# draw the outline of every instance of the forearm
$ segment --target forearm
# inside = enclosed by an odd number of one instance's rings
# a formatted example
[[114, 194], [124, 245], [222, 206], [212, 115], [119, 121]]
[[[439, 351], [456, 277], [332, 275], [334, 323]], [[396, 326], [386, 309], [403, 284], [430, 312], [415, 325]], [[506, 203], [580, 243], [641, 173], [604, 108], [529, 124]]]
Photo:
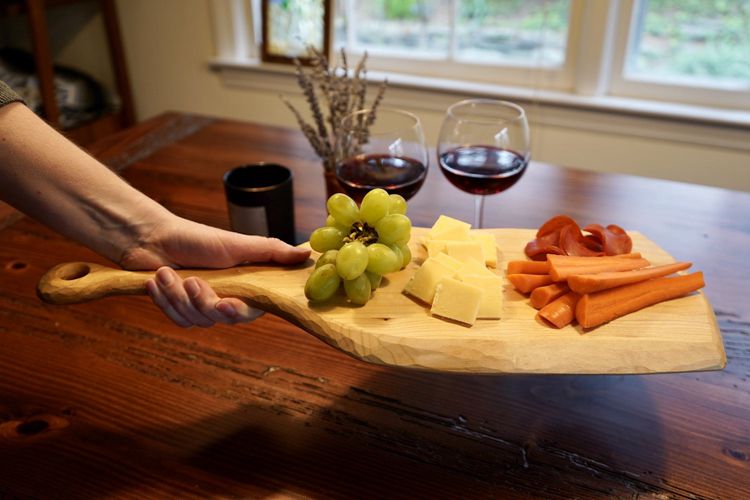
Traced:
[[22, 104], [14, 103], [0, 108], [0, 197], [21, 211], [116, 262], [120, 260], [124, 251], [132, 247], [149, 234], [153, 225], [172, 215], [161, 206], [132, 187], [96, 160], [61, 136]]

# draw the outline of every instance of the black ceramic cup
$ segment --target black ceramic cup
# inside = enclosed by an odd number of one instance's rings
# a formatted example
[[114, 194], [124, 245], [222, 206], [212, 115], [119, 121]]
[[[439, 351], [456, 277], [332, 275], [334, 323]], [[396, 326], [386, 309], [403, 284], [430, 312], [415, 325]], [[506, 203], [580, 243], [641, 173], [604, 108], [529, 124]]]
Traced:
[[258, 163], [238, 167], [226, 172], [223, 178], [231, 226], [232, 230], [237, 232], [278, 238], [290, 244], [295, 244], [295, 229], [292, 182], [292, 172], [282, 165], [267, 163]]

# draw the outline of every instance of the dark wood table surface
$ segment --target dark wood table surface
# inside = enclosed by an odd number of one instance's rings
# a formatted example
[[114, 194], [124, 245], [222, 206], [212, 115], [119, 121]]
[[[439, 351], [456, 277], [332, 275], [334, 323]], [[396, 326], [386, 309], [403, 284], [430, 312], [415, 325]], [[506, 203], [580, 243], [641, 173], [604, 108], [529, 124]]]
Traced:
[[[582, 223], [613, 223], [641, 232], [678, 258], [705, 272], [707, 293], [719, 321], [728, 358], [724, 371], [640, 376], [484, 376], [435, 373], [389, 368], [355, 360], [270, 314], [250, 324], [186, 330], [173, 325], [144, 297], [114, 297], [72, 307], [41, 304], [34, 291], [42, 272], [64, 260], [106, 261], [28, 218], [7, 217], [0, 232], [0, 497], [122, 497], [513, 498], [750, 498], [750, 264], [750, 194], [631, 176], [602, 174], [532, 162], [524, 178], [508, 192], [486, 199], [486, 227], [535, 227], [555, 213], [567, 213]], [[301, 242], [324, 221], [324, 185], [321, 166], [298, 131], [173, 113], [160, 116], [98, 143], [92, 152], [122, 174], [128, 181], [181, 216], [223, 228], [229, 226], [220, 176], [230, 167], [256, 161], [280, 162], [294, 169], [297, 236]], [[409, 202], [413, 224], [429, 226], [440, 212], [470, 221], [473, 200], [447, 183], [433, 165], [424, 188]]]

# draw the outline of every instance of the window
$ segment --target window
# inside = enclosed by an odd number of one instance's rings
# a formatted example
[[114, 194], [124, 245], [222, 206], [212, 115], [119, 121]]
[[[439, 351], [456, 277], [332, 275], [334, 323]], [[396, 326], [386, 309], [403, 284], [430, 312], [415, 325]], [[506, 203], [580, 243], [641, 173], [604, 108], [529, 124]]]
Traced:
[[[482, 89], [483, 93], [505, 95], [512, 86], [521, 94], [571, 103], [593, 103], [597, 106], [637, 106], [648, 112], [650, 99], [660, 102], [652, 108], [666, 109], [664, 105], [671, 103], [723, 108], [721, 121], [736, 119], [749, 124], [750, 98], [750, 0], [330, 0], [333, 4], [332, 50], [344, 47], [353, 61], [367, 51], [369, 71], [381, 71], [409, 79], [414, 84], [445, 89]], [[224, 6], [225, 16], [217, 16], [217, 27], [229, 28], [233, 34], [218, 38], [218, 47], [231, 46], [240, 58], [257, 54], [260, 0], [212, 0]], [[237, 22], [237, 17], [245, 18], [246, 9], [253, 21]]]
[[569, 19], [570, 0], [523, 0], [500, 1], [474, 0], [388, 0], [372, 1], [345, 0], [337, 2], [335, 44], [348, 47], [359, 52], [366, 50], [374, 54], [417, 58], [438, 59], [486, 65], [509, 64], [526, 66], [559, 67], [564, 63]]
[[529, 83], [530, 77], [541, 76], [549, 88], [570, 88], [572, 81], [569, 47], [569, 31], [575, 20], [571, 15], [571, 0], [337, 0], [335, 11], [334, 47], [346, 47], [347, 51], [357, 55], [367, 52], [370, 56], [369, 68], [373, 69], [447, 78], [461, 78], [475, 81], [521, 85]]
[[750, 1], [711, 1], [651, 0], [647, 2], [639, 2], [634, 10], [629, 45], [624, 68], [626, 77], [636, 79], [701, 85], [726, 88], [747, 86], [750, 81]]
[[750, 109], [750, 0], [636, 0], [625, 2], [621, 8], [618, 30], [618, 41], [612, 56], [615, 63], [609, 90], [610, 94], [739, 109]]

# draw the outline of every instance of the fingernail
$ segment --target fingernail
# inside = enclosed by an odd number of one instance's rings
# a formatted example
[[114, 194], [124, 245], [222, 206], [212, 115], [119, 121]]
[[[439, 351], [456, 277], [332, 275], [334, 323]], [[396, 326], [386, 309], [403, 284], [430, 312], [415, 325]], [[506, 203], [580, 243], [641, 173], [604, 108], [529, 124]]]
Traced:
[[193, 280], [191, 279], [184, 282], [184, 286], [187, 293], [191, 298], [195, 298], [199, 295], [200, 291], [200, 286]]
[[231, 304], [223, 302], [219, 302], [216, 306], [217, 310], [223, 314], [230, 317], [236, 317], [238, 313], [235, 308]]
[[172, 284], [173, 278], [171, 269], [163, 269], [158, 271], [156, 276], [160, 284], [164, 286], [168, 286]]

